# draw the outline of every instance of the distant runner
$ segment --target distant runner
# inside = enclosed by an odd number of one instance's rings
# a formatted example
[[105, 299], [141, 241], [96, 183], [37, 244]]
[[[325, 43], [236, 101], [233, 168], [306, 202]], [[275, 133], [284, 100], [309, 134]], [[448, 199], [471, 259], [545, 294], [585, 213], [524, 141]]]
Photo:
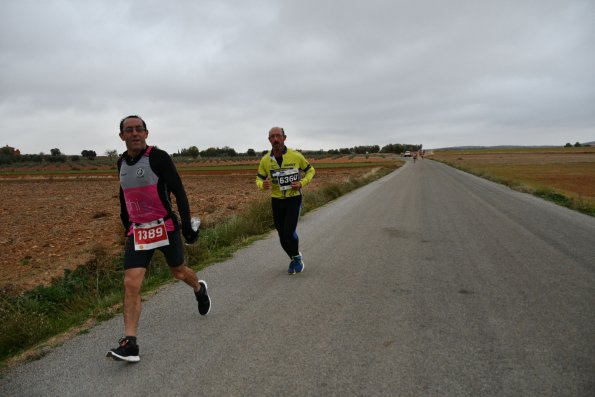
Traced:
[[288, 275], [303, 272], [304, 264], [299, 248], [299, 239], [296, 231], [301, 210], [302, 198], [302, 190], [312, 179], [315, 173], [314, 168], [306, 160], [302, 154], [285, 146], [286, 135], [282, 127], [272, 127], [269, 132], [269, 141], [272, 146], [272, 150], [261, 158], [256, 179], [256, 185], [263, 191], [271, 189], [272, 212], [275, 226], [279, 235], [281, 246], [291, 260], [288, 269]]
[[122, 154], [118, 161], [118, 167], [120, 179], [120, 193], [121, 219], [127, 237], [124, 258], [125, 273], [124, 278], [124, 337], [120, 339], [118, 347], [110, 350], [106, 355], [116, 360], [134, 362], [140, 361], [137, 339], [137, 331], [141, 310], [141, 298], [140, 291], [146, 270], [156, 249], [163, 252], [172, 274], [176, 279], [181, 280], [193, 288], [200, 314], [205, 315], [209, 312], [211, 305], [206, 282], [198, 279], [194, 271], [184, 265], [184, 248], [180, 233], [180, 222], [172, 209], [170, 198], [170, 192], [174, 194], [181, 219], [181, 229], [186, 243], [191, 244], [197, 241], [200, 232], [191, 228], [190, 210], [186, 194], [181, 180], [173, 162], [168, 154], [154, 146], [147, 146], [146, 141], [148, 134], [145, 122], [139, 116], [128, 116], [120, 122], [120, 138], [126, 143], [127, 151]]

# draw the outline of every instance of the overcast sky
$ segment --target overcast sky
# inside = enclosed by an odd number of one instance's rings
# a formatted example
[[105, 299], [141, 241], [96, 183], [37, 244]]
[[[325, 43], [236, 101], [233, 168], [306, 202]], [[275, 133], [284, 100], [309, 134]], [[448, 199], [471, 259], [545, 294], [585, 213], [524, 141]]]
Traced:
[[130, 114], [140, 114], [148, 124], [150, 143], [172, 152], [195, 145], [200, 149], [228, 146], [240, 151], [267, 149], [269, 127], [284, 126], [289, 147], [314, 150], [395, 143], [423, 144], [426, 149], [462, 145], [554, 145], [595, 140], [595, 1], [591, 0], [250, 0], [112, 0], [0, 0], [0, 144], [19, 148], [22, 153], [48, 153], [56, 147], [66, 154], [78, 154], [85, 149], [103, 155], [106, 150], [125, 150], [118, 136], [119, 119]]

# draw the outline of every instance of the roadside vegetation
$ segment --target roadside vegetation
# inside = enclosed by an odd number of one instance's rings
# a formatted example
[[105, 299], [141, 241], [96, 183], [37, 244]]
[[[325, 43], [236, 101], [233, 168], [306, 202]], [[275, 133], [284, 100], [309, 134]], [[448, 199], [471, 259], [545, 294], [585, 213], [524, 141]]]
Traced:
[[[0, 369], [23, 360], [40, 358], [52, 346], [61, 341], [60, 337], [73, 332], [84, 332], [96, 323], [110, 318], [121, 311], [123, 296], [122, 282], [121, 255], [113, 256], [103, 249], [95, 248], [89, 261], [74, 270], [65, 270], [63, 277], [55, 278], [49, 286], [41, 286], [17, 296], [0, 295]], [[202, 230], [198, 243], [187, 248], [187, 264], [196, 271], [230, 257], [236, 250], [262, 238], [274, 229], [269, 198], [264, 196], [242, 213], [229, 218], [225, 221]], [[383, 164], [359, 178], [351, 178], [346, 181], [327, 184], [304, 195], [303, 214], [329, 202], [349, 192], [384, 176], [400, 166], [400, 162], [391, 161]], [[147, 273], [142, 292], [145, 297], [173, 281], [162, 255], [157, 252]]]
[[437, 160], [464, 171], [507, 186], [515, 190], [529, 193], [568, 208], [590, 215], [595, 217], [595, 147], [576, 147], [568, 146], [563, 148], [530, 148], [453, 150], [435, 151], [430, 158]]

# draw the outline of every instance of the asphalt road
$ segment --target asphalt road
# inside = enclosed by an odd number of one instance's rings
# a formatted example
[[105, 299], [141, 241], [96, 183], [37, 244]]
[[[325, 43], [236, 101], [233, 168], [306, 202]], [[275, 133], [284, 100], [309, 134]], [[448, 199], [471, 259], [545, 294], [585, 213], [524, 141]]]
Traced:
[[469, 175], [426, 159], [408, 164], [392, 174], [303, 217], [298, 228], [306, 266], [303, 274], [287, 276], [287, 263], [274, 234], [238, 252], [232, 259], [199, 272], [199, 277], [207, 280], [214, 307], [207, 317], [198, 316], [193, 295], [186, 285], [175, 283], [144, 303], [139, 334], [142, 361], [136, 365], [105, 360], [106, 350], [115, 346], [123, 328], [120, 315], [65, 343], [42, 358], [9, 371], [0, 381], [0, 396], [595, 396], [595, 219]]

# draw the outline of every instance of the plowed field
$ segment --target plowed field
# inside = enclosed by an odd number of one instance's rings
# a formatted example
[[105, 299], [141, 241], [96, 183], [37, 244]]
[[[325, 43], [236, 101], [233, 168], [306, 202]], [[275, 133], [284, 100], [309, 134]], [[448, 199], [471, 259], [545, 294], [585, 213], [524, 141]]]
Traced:
[[[119, 219], [119, 184], [116, 171], [107, 169], [105, 173], [100, 172], [73, 175], [49, 174], [37, 175], [33, 173], [0, 177], [0, 292], [14, 294], [41, 284], [47, 284], [53, 277], [62, 275], [65, 268], [73, 269], [89, 260], [94, 249], [103, 247], [114, 254], [123, 250], [123, 228]], [[266, 194], [257, 189], [254, 182], [257, 163], [253, 169], [241, 171], [180, 172], [188, 197], [193, 215], [198, 215], [207, 226], [241, 211], [252, 201]], [[364, 174], [371, 171], [369, 167], [357, 168], [319, 168], [313, 181], [305, 190], [312, 190], [326, 183]]]
[[591, 203], [595, 203], [595, 147], [579, 147], [581, 148], [531, 149], [493, 149], [458, 151], [454, 150], [436, 152], [430, 158], [440, 160], [456, 167], [472, 171], [477, 174], [494, 177], [513, 186], [523, 185], [530, 186], [535, 189], [548, 188], [564, 193], [571, 197], [576, 197]]

